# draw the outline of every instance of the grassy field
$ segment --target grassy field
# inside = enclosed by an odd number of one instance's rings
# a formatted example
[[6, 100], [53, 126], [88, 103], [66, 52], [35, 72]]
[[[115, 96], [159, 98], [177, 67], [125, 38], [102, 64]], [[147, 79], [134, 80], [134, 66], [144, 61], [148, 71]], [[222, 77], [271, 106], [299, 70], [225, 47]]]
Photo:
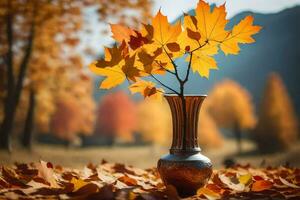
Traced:
[[[142, 146], [120, 147], [122, 146], [104, 147], [78, 148], [68, 148], [61, 146], [35, 144], [33, 150], [30, 152], [20, 148], [15, 148], [12, 153], [2, 152], [0, 150], [0, 164], [12, 164], [15, 162], [35, 162], [40, 159], [53, 162], [55, 164], [59, 164], [63, 166], [77, 168], [81, 168], [90, 162], [95, 163], [99, 163], [103, 159], [112, 162], [124, 163], [127, 164], [142, 168], [147, 168], [156, 166], [157, 160], [164, 154], [168, 153], [169, 149], [155, 146]], [[300, 144], [293, 146], [288, 152], [284, 152], [268, 155], [260, 155], [255, 152], [255, 145], [248, 141], [243, 141], [244, 154], [238, 156], [235, 154], [236, 150], [234, 141], [228, 139], [222, 148], [203, 151], [203, 154], [209, 157], [212, 161], [215, 168], [221, 168], [224, 160], [228, 158], [233, 159], [237, 162], [244, 164], [249, 163], [258, 167], [263, 161], [268, 165], [280, 165], [289, 162], [292, 166], [296, 166], [300, 167]]]

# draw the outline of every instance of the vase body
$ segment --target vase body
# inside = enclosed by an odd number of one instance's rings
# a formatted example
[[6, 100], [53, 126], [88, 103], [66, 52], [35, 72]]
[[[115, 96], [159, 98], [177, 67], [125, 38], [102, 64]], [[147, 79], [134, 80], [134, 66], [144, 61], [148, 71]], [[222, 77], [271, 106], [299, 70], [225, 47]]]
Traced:
[[198, 134], [197, 136], [199, 112], [202, 104], [206, 96], [185, 96], [184, 99], [176, 95], [165, 95], [170, 107], [172, 115], [173, 136], [172, 145], [170, 149], [170, 153], [160, 158], [158, 162], [158, 171], [165, 185], [173, 185], [177, 190], [178, 194], [182, 197], [190, 196], [196, 194], [197, 190], [205, 185], [208, 181], [212, 173], [212, 165], [210, 160], [200, 153], [201, 150], [198, 144]]

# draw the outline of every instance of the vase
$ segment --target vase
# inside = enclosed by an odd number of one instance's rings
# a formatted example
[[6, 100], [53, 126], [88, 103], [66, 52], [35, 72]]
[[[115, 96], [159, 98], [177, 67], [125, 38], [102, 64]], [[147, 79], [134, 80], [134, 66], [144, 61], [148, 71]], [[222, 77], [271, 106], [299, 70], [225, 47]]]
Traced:
[[191, 196], [196, 194], [197, 190], [205, 185], [208, 181], [212, 173], [212, 164], [209, 158], [201, 154], [201, 150], [198, 144], [198, 136], [197, 132], [198, 128], [198, 124], [199, 112], [206, 95], [192, 95], [181, 97], [180, 96], [171, 94], [172, 95], [164, 95], [170, 107], [172, 116], [173, 136], [171, 148], [168, 154], [160, 158], [157, 165], [159, 173], [165, 185], [170, 185], [174, 186], [181, 197]]

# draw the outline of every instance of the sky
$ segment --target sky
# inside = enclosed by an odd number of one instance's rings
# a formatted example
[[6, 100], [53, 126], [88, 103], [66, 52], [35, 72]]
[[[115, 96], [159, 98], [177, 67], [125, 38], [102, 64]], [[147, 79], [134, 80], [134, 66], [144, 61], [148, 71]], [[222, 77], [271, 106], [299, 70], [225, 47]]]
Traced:
[[[226, 7], [228, 19], [239, 13], [245, 11], [250, 11], [262, 13], [274, 13], [278, 12], [287, 8], [293, 7], [300, 4], [300, 0], [226, 0], [205, 0], [211, 4], [215, 3], [218, 6], [226, 2]], [[109, 32], [109, 24], [99, 24], [94, 16], [95, 16], [96, 9], [94, 7], [86, 12], [85, 18], [85, 22], [88, 27], [92, 27], [94, 33], [86, 37], [84, 33], [82, 38], [83, 42], [79, 50], [81, 53], [85, 47], [90, 46], [95, 52], [97, 56], [102, 53], [104, 49], [104, 46], [111, 46], [113, 41], [110, 35], [98, 34], [102, 31], [99, 30], [106, 30]], [[198, 0], [153, 0], [154, 2], [152, 13], [154, 16], [160, 8], [164, 15], [167, 15], [170, 22], [174, 21], [177, 18], [184, 12], [187, 12], [192, 9], [196, 7]], [[87, 65], [93, 61], [95, 57], [86, 56], [83, 62]], [[110, 23], [118, 23], [115, 21], [110, 21]]]
[[[228, 1], [222, 0], [207, 0], [205, 1], [211, 3], [209, 4], [215, 3], [216, 5], [220, 5], [226, 2], [226, 7], [229, 18], [241, 12], [246, 11], [252, 11], [262, 13], [273, 13], [278, 12], [284, 9], [292, 7], [296, 5], [300, 5], [300, 0], [226, 0]], [[169, 20], [174, 20], [184, 12], [186, 12], [196, 7], [198, 0], [154, 0], [153, 15], [161, 8], [161, 10], [164, 15], [167, 15]]]

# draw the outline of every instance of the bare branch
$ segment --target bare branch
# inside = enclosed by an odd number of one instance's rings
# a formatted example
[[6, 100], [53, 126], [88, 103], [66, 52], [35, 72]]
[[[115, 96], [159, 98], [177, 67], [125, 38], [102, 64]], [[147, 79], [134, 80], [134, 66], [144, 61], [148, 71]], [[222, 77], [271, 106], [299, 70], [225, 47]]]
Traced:
[[193, 53], [190, 53], [190, 57], [189, 62], [187, 69], [186, 75], [184, 81], [183, 79], [183, 83], [185, 83], [189, 80], [188, 79], [190, 72], [192, 60]]
[[175, 72], [172, 71], [168, 69], [163, 66], [157, 61], [155, 59], [155, 61], [158, 65], [169, 73], [175, 75], [176, 75]]
[[163, 83], [152, 74], [150, 74], [151, 77], [161, 85], [166, 88], [175, 93], [178, 95], [180, 95], [179, 92], [178, 92], [170, 87]]
[[163, 46], [164, 53], [165, 52], [166, 53], [171, 62], [174, 67], [175, 71], [175, 74], [177, 79], [181, 84], [182, 81], [179, 76], [178, 69], [177, 71], [177, 66], [166, 50]]

